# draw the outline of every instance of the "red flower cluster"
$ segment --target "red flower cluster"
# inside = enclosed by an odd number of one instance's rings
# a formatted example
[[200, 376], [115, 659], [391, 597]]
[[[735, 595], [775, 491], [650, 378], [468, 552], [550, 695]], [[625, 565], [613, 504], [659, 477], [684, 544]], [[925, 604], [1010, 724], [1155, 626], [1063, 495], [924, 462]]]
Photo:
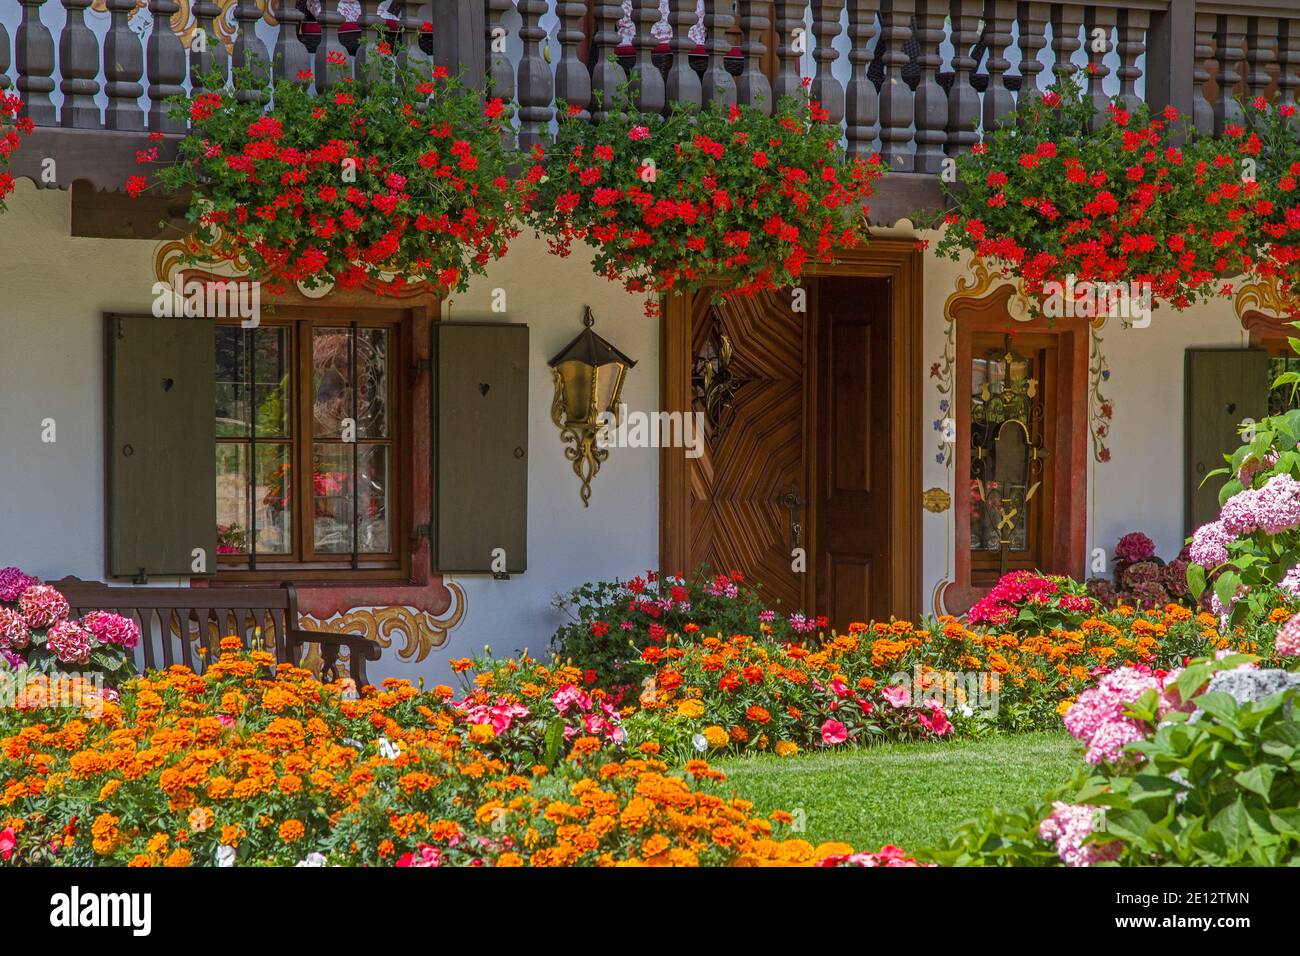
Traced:
[[1201, 299], [1231, 291], [1226, 280], [1249, 270], [1252, 264], [1250, 219], [1240, 211], [1253, 192], [1227, 143], [1206, 139], [1175, 146], [1169, 134], [1180, 116], [1172, 107], [1156, 118], [1112, 104], [1105, 119], [1094, 125], [1093, 104], [1077, 83], [1065, 82], [1018, 112], [1015, 119], [986, 136], [983, 143], [958, 163], [961, 189], [952, 191], [956, 209], [944, 220], [949, 227], [938, 250], [952, 259], [969, 250], [1023, 280], [1027, 294], [1042, 298], [1072, 283], [1143, 283], [1155, 297], [1181, 309]]
[[1246, 123], [1225, 128], [1225, 135], [1234, 153], [1236, 163], [1251, 173], [1227, 213], [1235, 220], [1249, 223], [1255, 276], [1277, 278], [1281, 294], [1292, 303], [1293, 314], [1300, 319], [1300, 115], [1294, 105], [1285, 104], [1274, 108], [1262, 97], [1254, 100], [1246, 110]]
[[844, 157], [839, 132], [816, 102], [787, 99], [769, 117], [756, 108], [713, 105], [701, 111], [678, 110], [666, 119], [637, 113], [632, 107], [613, 109], [600, 122], [584, 122], [569, 111], [563, 114], [551, 153], [537, 149], [531, 178], [540, 185], [531, 220], [549, 238], [552, 252], [568, 256], [576, 240], [595, 246], [593, 270], [635, 292], [689, 291], [728, 282], [721, 295], [738, 296], [796, 284], [810, 261], [829, 261], [837, 249], [854, 247], [865, 236], [865, 200], [884, 171], [877, 157]]
[[13, 175], [8, 171], [9, 159], [11, 155], [21, 142], [21, 135], [28, 135], [33, 131], [34, 125], [30, 118], [19, 116], [22, 106], [22, 100], [16, 95], [0, 93], [0, 212], [6, 208], [4, 200], [15, 188]]
[[[503, 135], [508, 118], [499, 99], [482, 107], [439, 67], [431, 77], [379, 50], [367, 60], [371, 70], [363, 77], [344, 76], [325, 94], [313, 96], [296, 83], [278, 82], [270, 112], [255, 102], [240, 102], [233, 89], [204, 92], [173, 101], [173, 115], [189, 119], [193, 132], [181, 143], [179, 164], [164, 169], [158, 178], [170, 189], [192, 188], [196, 197], [190, 213], [202, 241], [220, 240], [249, 264], [250, 274], [278, 292], [297, 282], [310, 289], [333, 283], [346, 288], [368, 283], [375, 292], [397, 294], [415, 277], [435, 282], [445, 289], [463, 289], [470, 274], [481, 274], [489, 261], [504, 255], [532, 186], [508, 183]], [[126, 189], [135, 196], [147, 185], [142, 177], [132, 177]], [[147, 150], [141, 161], [150, 161], [157, 153]]]

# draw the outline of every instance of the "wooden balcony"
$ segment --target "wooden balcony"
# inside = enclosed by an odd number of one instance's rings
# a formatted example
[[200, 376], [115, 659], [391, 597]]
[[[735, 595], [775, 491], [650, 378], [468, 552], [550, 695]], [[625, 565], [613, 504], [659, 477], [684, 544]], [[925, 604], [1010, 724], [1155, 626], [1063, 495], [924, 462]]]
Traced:
[[[846, 146], [854, 152], [880, 152], [892, 170], [873, 209], [873, 220], [884, 224], [942, 201], [936, 175], [945, 158], [971, 148], [982, 131], [1004, 122], [1021, 98], [1037, 96], [1059, 75], [1081, 75], [1100, 112], [1111, 97], [1180, 107], [1205, 132], [1219, 132], [1239, 114], [1238, 98], [1265, 94], [1295, 103], [1300, 82], [1300, 8], [1295, 0], [1101, 0], [1089, 3], [1027, 0], [633, 0], [626, 6], [616, 2], [541, 0], [324, 0], [316, 18], [286, 0], [196, 0], [183, 6], [176, 0], [8, 0], [0, 6], [0, 90], [16, 90], [39, 129], [15, 154], [14, 171], [44, 186], [121, 189], [147, 131], [163, 131], [172, 143], [185, 128], [167, 116], [165, 98], [196, 86], [211, 69], [260, 62], [266, 81], [279, 77], [329, 88], [328, 55], [342, 53], [352, 69], [365, 50], [358, 37], [381, 29], [403, 59], [448, 66], [488, 93], [519, 102], [518, 138], [524, 146], [540, 141], [553, 121], [557, 99], [591, 112], [610, 100], [631, 71], [640, 74], [639, 106], [652, 111], [711, 100], [769, 105], [808, 79], [812, 93], [843, 127]], [[199, 30], [212, 38], [203, 52], [192, 39]]]

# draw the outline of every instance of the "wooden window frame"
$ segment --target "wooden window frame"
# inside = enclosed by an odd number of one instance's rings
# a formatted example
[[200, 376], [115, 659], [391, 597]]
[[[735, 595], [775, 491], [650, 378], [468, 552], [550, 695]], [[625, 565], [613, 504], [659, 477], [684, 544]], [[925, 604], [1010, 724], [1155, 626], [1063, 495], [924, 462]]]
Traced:
[[[1051, 546], [1055, 508], [1047, 505], [1053, 501], [1056, 479], [1056, 467], [1053, 461], [1058, 442], [1057, 403], [1061, 396], [1058, 386], [1060, 341], [1057, 335], [1020, 332], [1011, 336], [1011, 349], [1032, 359], [1041, 391], [1043, 415], [1039, 428], [1042, 445], [1048, 454], [1043, 463], [1040, 487], [1029, 504], [1026, 550], [1009, 553], [1008, 572], [1038, 568], [1052, 563]], [[1001, 574], [1001, 552], [971, 550], [971, 581], [974, 586], [993, 586]], [[1005, 336], [993, 331], [978, 331], [970, 334], [971, 359], [999, 348]], [[968, 435], [971, 397], [969, 389], [958, 399], [966, 402]], [[967, 382], [973, 381], [973, 369], [966, 368]], [[970, 477], [967, 470], [968, 496]]]
[[1018, 337], [1041, 334], [1058, 336], [1054, 426], [1056, 430], [1055, 448], [1045, 463], [1053, 472], [1051, 531], [1045, 543], [1050, 565], [1037, 570], [1083, 578], [1086, 562], [1088, 454], [1088, 368], [1090, 333], [1088, 319], [1069, 318], [1014, 320], [1008, 308], [1013, 288], [1007, 284], [980, 299], [960, 299], [948, 307], [947, 318], [956, 323], [955, 375], [953, 392], [955, 424], [953, 467], [954, 575], [942, 592], [941, 603], [948, 613], [961, 614], [988, 592], [990, 585], [973, 580], [970, 541], [970, 405], [972, 345], [974, 337], [982, 333], [1010, 334], [1014, 345]]
[[[293, 548], [289, 556], [258, 554], [254, 563], [245, 555], [219, 555], [216, 583], [264, 583], [268, 580], [405, 582], [412, 579], [413, 502], [414, 416], [408, 397], [411, 393], [415, 326], [407, 310], [342, 306], [275, 306], [262, 320], [261, 325], [290, 327], [291, 360], [296, 378], [291, 398], [294, 507]], [[311, 396], [313, 375], [311, 342], [313, 328], [348, 328], [354, 321], [359, 329], [381, 327], [392, 330], [388, 373], [390, 429], [389, 454], [390, 551], [381, 555], [358, 554], [355, 566], [351, 553], [317, 557], [313, 549], [312, 522], [303, 520], [305, 502], [312, 500], [314, 435]], [[235, 320], [217, 325], [239, 325]]]

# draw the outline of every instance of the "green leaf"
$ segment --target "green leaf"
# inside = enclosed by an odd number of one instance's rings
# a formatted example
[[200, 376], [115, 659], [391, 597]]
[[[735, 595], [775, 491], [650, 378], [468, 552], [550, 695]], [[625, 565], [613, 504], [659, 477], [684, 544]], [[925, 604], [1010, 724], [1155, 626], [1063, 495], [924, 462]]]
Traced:
[[548, 767], [553, 767], [558, 760], [564, 740], [565, 725], [562, 718], [555, 718], [547, 727], [544, 737], [545, 749], [543, 763]]
[[1236, 774], [1233, 779], [1243, 788], [1251, 792], [1257, 793], [1267, 801], [1278, 768], [1269, 764], [1261, 764]]
[[1206, 576], [1205, 569], [1195, 563], [1189, 563], [1186, 570], [1186, 577], [1189, 588], [1194, 599], [1199, 602], [1200, 599], [1205, 590], [1206, 584]]

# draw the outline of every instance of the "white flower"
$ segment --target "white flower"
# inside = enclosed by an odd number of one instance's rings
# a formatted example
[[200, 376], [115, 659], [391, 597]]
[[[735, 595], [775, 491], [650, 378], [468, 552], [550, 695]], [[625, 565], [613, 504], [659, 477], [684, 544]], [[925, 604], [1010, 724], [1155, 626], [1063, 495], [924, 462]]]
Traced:
[[701, 734], [697, 733], [692, 736], [692, 743], [696, 750], [700, 752], [705, 752], [708, 748], [708, 740]]
[[225, 868], [233, 867], [235, 862], [237, 852], [235, 847], [226, 845], [220, 845], [216, 852], [216, 864], [218, 867]]
[[378, 742], [378, 747], [380, 754], [384, 759], [395, 760], [401, 755], [401, 750], [399, 746], [388, 740], [388, 737], [381, 737]]
[[296, 864], [296, 867], [325, 867], [327, 864], [327, 859], [324, 854], [317, 852], [309, 853], [306, 858]]
[[966, 717], [971, 717], [973, 714], [973, 709], [968, 704], [962, 703], [957, 709], [961, 716]]

